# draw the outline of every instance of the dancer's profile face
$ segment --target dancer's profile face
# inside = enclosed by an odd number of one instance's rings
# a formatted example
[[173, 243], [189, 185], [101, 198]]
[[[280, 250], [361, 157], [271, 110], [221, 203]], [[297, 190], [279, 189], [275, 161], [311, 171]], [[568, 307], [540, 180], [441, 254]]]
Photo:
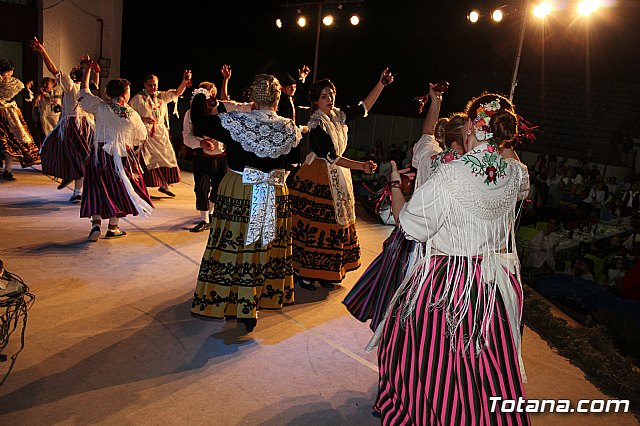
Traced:
[[332, 109], [334, 104], [335, 98], [335, 93], [331, 87], [324, 87], [321, 92], [319, 98], [317, 102], [318, 108], [319, 109], [327, 115]]
[[3, 71], [0, 75], [4, 78], [8, 78], [13, 76], [14, 70], [5, 70], [7, 71]]

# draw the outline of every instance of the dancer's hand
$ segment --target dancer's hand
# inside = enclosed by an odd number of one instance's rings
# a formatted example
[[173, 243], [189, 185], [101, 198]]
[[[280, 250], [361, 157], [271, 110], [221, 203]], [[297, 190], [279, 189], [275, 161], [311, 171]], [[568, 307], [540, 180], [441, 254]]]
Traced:
[[202, 149], [210, 151], [213, 151], [215, 147], [214, 148], [213, 140], [208, 138], [202, 138], [200, 142], [200, 145]]
[[33, 81], [30, 81], [25, 84], [25, 88], [29, 89], [30, 91], [33, 87], [34, 83]]
[[310, 72], [310, 68], [306, 65], [303, 65], [301, 69], [298, 69], [298, 73], [299, 77], [300, 80], [304, 81]]
[[221, 69], [221, 73], [222, 73], [224, 79], [228, 79], [227, 80], [231, 78], [232, 71], [230, 66], [226, 64], [224, 64]]
[[382, 73], [380, 77], [380, 83], [386, 86], [390, 84], [394, 81], [394, 77], [392, 73], [390, 72], [388, 66]]
[[377, 164], [371, 160], [369, 160], [363, 163], [363, 170], [366, 174], [370, 174], [374, 173], [377, 168]]
[[36, 52], [41, 53], [45, 50], [44, 45], [36, 38], [38, 37], [33, 37], [28, 43], [30, 48]]
[[141, 117], [142, 121], [147, 124], [153, 124], [157, 123], [157, 120], [155, 118], [151, 117]]
[[444, 92], [438, 92], [434, 90], [434, 85], [430, 83], [429, 84], [429, 95], [432, 101], [435, 100], [442, 100], [442, 93]]
[[396, 181], [400, 182], [401, 180], [401, 176], [399, 172], [396, 164], [395, 161], [390, 161], [391, 167], [391, 171], [390, 176], [391, 182]]

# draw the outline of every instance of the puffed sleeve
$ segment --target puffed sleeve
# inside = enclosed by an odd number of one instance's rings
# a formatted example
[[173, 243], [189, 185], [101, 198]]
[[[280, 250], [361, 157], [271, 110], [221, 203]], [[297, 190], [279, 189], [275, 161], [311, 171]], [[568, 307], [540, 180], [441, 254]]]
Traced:
[[429, 180], [415, 190], [411, 198], [404, 206], [399, 215], [399, 221], [402, 228], [408, 238], [423, 242], [433, 237], [443, 225], [447, 209], [442, 196], [442, 190], [435, 180]]
[[160, 92], [159, 96], [162, 101], [166, 103], [174, 102], [178, 102], [177, 101], [179, 97], [175, 89], [171, 89], [173, 90], [163, 91], [165, 92]]
[[56, 78], [58, 82], [65, 92], [70, 92], [72, 89], [74, 84], [70, 76], [62, 73], [60, 70], [56, 76]]
[[193, 131], [193, 127], [191, 121], [191, 112], [189, 109], [185, 114], [183, 122], [183, 129], [182, 133], [183, 139], [183, 143], [188, 147], [192, 149], [196, 149], [201, 148], [200, 142], [201, 138], [196, 137]]
[[347, 106], [340, 109], [345, 113], [347, 121], [353, 119], [367, 117], [368, 111], [364, 103], [360, 102], [355, 106]]
[[79, 93], [78, 101], [81, 105], [84, 110], [95, 115], [98, 111], [100, 106], [103, 101], [98, 97], [94, 95], [87, 89], [82, 89]]
[[429, 134], [423, 134], [419, 140], [415, 143], [413, 149], [412, 162], [412, 166], [418, 170], [420, 162], [424, 159], [430, 159], [430, 157], [441, 152], [442, 150], [436, 140], [434, 136]]

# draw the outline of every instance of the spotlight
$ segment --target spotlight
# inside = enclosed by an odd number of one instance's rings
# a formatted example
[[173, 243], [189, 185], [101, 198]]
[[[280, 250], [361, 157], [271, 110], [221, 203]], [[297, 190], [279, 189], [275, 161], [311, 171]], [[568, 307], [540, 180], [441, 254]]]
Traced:
[[494, 22], [498, 22], [502, 21], [503, 17], [503, 14], [501, 10], [499, 9], [497, 9], [492, 12], [492, 19]]
[[578, 8], [578, 12], [580, 15], [587, 16], [591, 14], [593, 12], [600, 7], [600, 2], [597, 0], [584, 0], [579, 3]]
[[359, 16], [354, 14], [350, 18], [350, 23], [354, 26], [358, 25], [360, 21], [360, 20]]
[[552, 8], [550, 3], [546, 2], [544, 2], [537, 4], [533, 9], [533, 15], [538, 18], [543, 18], [549, 14], [551, 12]]
[[277, 20], [276, 18], [275, 24], [277, 28], [282, 28], [283, 24], [282, 25], [282, 21], [279, 17]]
[[474, 10], [469, 13], [467, 18], [471, 23], [475, 23], [478, 22], [480, 15], [478, 11]]
[[297, 25], [302, 28], [303, 27], [305, 27], [307, 22], [305, 17], [303, 16], [299, 16], [297, 20]]
[[330, 26], [333, 24], [334, 20], [334, 19], [332, 15], [327, 15], [323, 17], [323, 21], [322, 21], [325, 26]]

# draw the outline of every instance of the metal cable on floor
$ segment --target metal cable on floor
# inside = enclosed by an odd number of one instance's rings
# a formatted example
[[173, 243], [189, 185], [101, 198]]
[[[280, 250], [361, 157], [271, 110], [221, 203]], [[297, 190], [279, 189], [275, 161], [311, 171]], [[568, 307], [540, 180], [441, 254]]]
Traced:
[[35, 295], [29, 292], [29, 288], [19, 276], [4, 270], [0, 278], [0, 314], [0, 363], [6, 362], [9, 358], [3, 351], [4, 351], [8, 344], [11, 336], [16, 330], [20, 324], [22, 324], [20, 335], [20, 347], [10, 358], [10, 363], [8, 369], [4, 375], [0, 380], [0, 387], [4, 383], [12, 370], [19, 354], [24, 347], [27, 318], [27, 313], [35, 301]]

